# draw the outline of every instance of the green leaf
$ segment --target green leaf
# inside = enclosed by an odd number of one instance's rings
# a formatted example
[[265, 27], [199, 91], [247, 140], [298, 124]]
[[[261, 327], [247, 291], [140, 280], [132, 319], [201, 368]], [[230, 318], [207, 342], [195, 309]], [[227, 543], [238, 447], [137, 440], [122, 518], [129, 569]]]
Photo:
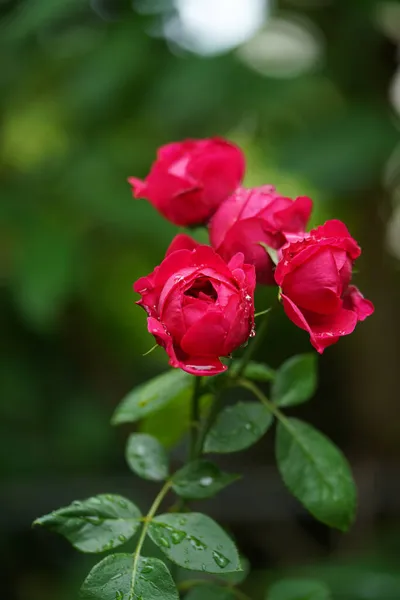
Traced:
[[205, 452], [221, 453], [228, 453], [242, 450], [248, 448], [260, 439], [268, 429], [272, 423], [273, 418], [270, 412], [263, 405], [258, 402], [239, 402], [236, 404], [225, 408], [219, 413], [206, 438], [204, 449]]
[[332, 598], [329, 590], [323, 582], [305, 579], [287, 579], [278, 582], [272, 585], [269, 590], [266, 600], [329, 600]]
[[[165, 448], [171, 448], [179, 442], [185, 433], [189, 431], [191, 419], [191, 407], [190, 398], [192, 391], [190, 387], [183, 391], [166, 406], [157, 412], [150, 415], [143, 420], [140, 424], [140, 429], [143, 433], [147, 433], [156, 437]], [[200, 415], [203, 417], [209, 408], [213, 400], [211, 393], [200, 397]]]
[[176, 494], [187, 499], [202, 499], [210, 497], [216, 494], [221, 490], [236, 480], [241, 476], [223, 472], [213, 462], [200, 459], [187, 464], [175, 474], [172, 479], [173, 483], [172, 487]]
[[310, 353], [294, 356], [284, 363], [277, 372], [272, 388], [272, 400], [278, 405], [282, 407], [300, 404], [308, 400], [314, 395], [317, 385], [317, 359], [315, 354]]
[[113, 554], [105, 558], [92, 569], [81, 588], [81, 599], [87, 600], [179, 600], [179, 596], [171, 576], [165, 564], [160, 559], [139, 557], [134, 572], [134, 556], [130, 554]]
[[173, 513], [156, 516], [149, 525], [149, 535], [171, 561], [187, 569], [217, 574], [241, 570], [239, 558], [236, 547], [231, 539], [217, 523], [207, 516], [200, 513]]
[[157, 439], [147, 434], [135, 433], [128, 438], [126, 449], [126, 459], [129, 466], [136, 474], [145, 479], [155, 481], [161, 481], [167, 478], [168, 474], [168, 457], [163, 447]]
[[[275, 376], [275, 371], [265, 364], [256, 362], [251, 360], [245, 368], [243, 373], [243, 377], [254, 381], [263, 382], [268, 382], [273, 380]], [[240, 368], [241, 362], [240, 360], [234, 360], [230, 368], [230, 374], [234, 377]]]
[[234, 592], [228, 588], [211, 584], [204, 584], [192, 589], [185, 597], [185, 600], [235, 600], [236, 596]]
[[269, 256], [271, 260], [274, 265], [277, 265], [279, 259], [277, 250], [269, 246], [263, 242], [258, 242], [259, 245], [263, 247], [263, 248]]
[[292, 418], [278, 424], [276, 442], [276, 454], [279, 471], [286, 485], [294, 496], [319, 520], [328, 525], [346, 531], [354, 519], [356, 504], [356, 491], [349, 465], [341, 452], [328, 438], [308, 424]]
[[96, 553], [107, 551], [124, 543], [133, 536], [140, 524], [141, 514], [138, 508], [130, 501], [118, 495], [105, 494], [93, 497], [80, 501], [76, 501], [66, 507], [57, 510], [36, 520], [33, 525], [41, 525], [66, 537], [74, 547], [83, 552]]
[[162, 374], [141, 385], [128, 394], [115, 411], [112, 420], [112, 424], [115, 425], [130, 422], [135, 422], [150, 414], [159, 410], [170, 402], [181, 392], [191, 386], [193, 376], [178, 369], [174, 369]]

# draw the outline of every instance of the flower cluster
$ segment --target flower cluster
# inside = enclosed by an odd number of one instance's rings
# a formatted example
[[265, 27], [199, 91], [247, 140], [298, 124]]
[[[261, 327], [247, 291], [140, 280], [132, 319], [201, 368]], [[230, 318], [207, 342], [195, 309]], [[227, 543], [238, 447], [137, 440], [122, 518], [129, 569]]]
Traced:
[[[162, 263], [149, 275], [138, 280], [133, 289], [142, 296], [138, 303], [148, 313], [148, 330], [169, 355], [171, 365], [197, 375], [214, 375], [226, 369], [219, 357], [228, 356], [254, 334], [254, 292], [256, 284], [277, 285], [285, 313], [294, 324], [308, 332], [313, 346], [320, 352], [354, 330], [356, 324], [372, 314], [375, 308], [351, 282], [353, 264], [362, 252], [342, 221], [332, 220], [309, 232], [305, 232], [312, 209], [312, 200], [304, 195], [294, 199], [281, 196], [271, 184], [251, 189], [241, 187], [245, 169], [243, 152], [235, 145], [219, 138], [202, 140], [190, 140], [166, 145], [159, 149], [156, 160], [144, 182], [134, 177], [129, 179], [135, 197], [146, 197], [162, 215], [175, 224], [183, 226], [207, 225], [211, 246], [201, 245], [185, 234], [177, 235], [170, 246]], [[273, 254], [277, 256], [277, 265], [272, 259]]]

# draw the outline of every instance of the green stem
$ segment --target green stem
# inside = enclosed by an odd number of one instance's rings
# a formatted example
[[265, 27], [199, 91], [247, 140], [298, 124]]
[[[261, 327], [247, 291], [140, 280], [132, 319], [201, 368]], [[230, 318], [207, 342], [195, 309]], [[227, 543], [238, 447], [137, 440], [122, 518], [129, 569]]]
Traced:
[[[185, 592], [195, 587], [207, 585], [210, 585], [210, 580], [200, 579], [194, 579], [192, 580], [187, 580], [182, 582], [177, 586], [179, 592]], [[230, 590], [235, 597], [239, 600], [251, 600], [248, 596], [233, 586], [228, 584], [224, 581], [215, 578], [215, 583], [220, 583], [222, 588], [223, 587]]]
[[265, 314], [257, 331], [254, 339], [250, 342], [245, 351], [242, 358], [238, 369], [235, 374], [235, 378], [240, 378], [244, 372], [251, 359], [256, 351], [260, 346], [264, 338], [266, 332], [269, 319], [269, 310]]
[[272, 401], [270, 401], [257, 385], [250, 381], [246, 379], [240, 379], [236, 382], [241, 387], [245, 388], [251, 391], [256, 398], [263, 404], [267, 407], [270, 412], [289, 430], [292, 431], [292, 428], [288, 419], [287, 418]]
[[[326, 478], [320, 466], [316, 461], [315, 457], [311, 454], [309, 448], [305, 445], [303, 441], [291, 424], [289, 419], [284, 415], [274, 403], [270, 401], [260, 389], [253, 383], [245, 379], [237, 380], [238, 385], [251, 391], [255, 397], [259, 399], [262, 404], [266, 406], [269, 410], [289, 433], [302, 451], [308, 458], [318, 472], [324, 482]], [[332, 489], [332, 493], [334, 494], [336, 490]]]
[[217, 391], [214, 395], [211, 405], [206, 416], [202, 427], [199, 433], [196, 454], [197, 457], [201, 456], [203, 449], [205, 440], [209, 430], [214, 421], [219, 409], [221, 396], [221, 392]]
[[141, 552], [148, 530], [149, 525], [156, 513], [158, 509], [164, 498], [172, 486], [172, 482], [169, 479], [164, 485], [155, 499], [149, 510], [149, 511], [144, 519], [144, 522], [141, 533], [134, 555], [131, 583], [130, 597], [134, 598], [134, 590], [140, 556]]
[[191, 419], [190, 446], [189, 459], [194, 460], [197, 456], [197, 446], [199, 431], [200, 409], [200, 404], [199, 404], [201, 384], [202, 380], [201, 376], [195, 376], [191, 406]]

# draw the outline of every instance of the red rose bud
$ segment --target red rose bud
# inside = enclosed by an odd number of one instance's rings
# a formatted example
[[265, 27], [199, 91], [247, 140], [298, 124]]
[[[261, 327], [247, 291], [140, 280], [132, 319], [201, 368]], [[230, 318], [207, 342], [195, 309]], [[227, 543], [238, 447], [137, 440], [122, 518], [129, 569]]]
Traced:
[[281, 295], [286, 315], [299, 327], [309, 332], [312, 345], [321, 353], [329, 346], [337, 342], [340, 337], [352, 333], [358, 321], [362, 321], [374, 312], [374, 304], [364, 298], [356, 286], [350, 285], [353, 264], [361, 252], [357, 243], [350, 235], [346, 227], [341, 221], [332, 220], [305, 235], [303, 240], [288, 244], [281, 252], [281, 258], [275, 272], [275, 281], [281, 288]]
[[168, 250], [162, 263], [149, 275], [138, 280], [134, 285], [134, 290], [143, 297], [136, 303], [144, 308], [148, 315], [148, 330], [154, 336], [157, 343], [164, 348], [169, 356], [171, 365], [197, 375], [214, 375], [226, 370], [219, 357], [227, 356], [246, 341], [254, 333], [254, 302], [255, 274], [253, 266], [244, 264], [243, 254], [237, 253], [228, 264], [208, 246], [198, 244], [188, 236], [181, 234], [176, 236]]
[[133, 193], [136, 198], [146, 198], [167, 219], [177, 225], [186, 226], [205, 223], [214, 213], [223, 200], [227, 198], [242, 181], [245, 169], [245, 160], [242, 151], [235, 145], [219, 138], [213, 138], [202, 140], [188, 140], [169, 144], [159, 148], [156, 159], [149, 174], [144, 181], [133, 177], [128, 179], [133, 189]]
[[220, 206], [211, 221], [209, 229], [211, 243], [214, 248], [226, 261], [237, 252], [243, 252], [246, 263], [255, 265], [256, 270], [257, 282], [264, 284], [274, 285], [273, 264], [263, 244], [275, 249], [280, 249], [288, 240], [289, 234], [303, 233], [307, 224], [312, 208], [312, 200], [307, 197], [300, 197], [293, 201], [278, 194], [273, 186], [269, 185], [251, 189], [240, 188]]

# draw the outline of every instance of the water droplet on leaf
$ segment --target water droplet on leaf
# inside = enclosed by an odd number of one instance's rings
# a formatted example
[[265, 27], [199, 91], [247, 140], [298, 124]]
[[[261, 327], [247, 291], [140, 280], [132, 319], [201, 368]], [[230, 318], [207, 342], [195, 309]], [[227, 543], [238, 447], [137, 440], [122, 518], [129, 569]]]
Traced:
[[213, 482], [213, 478], [210, 476], [205, 476], [201, 478], [199, 483], [202, 487], [206, 487], [210, 486]]
[[159, 541], [162, 546], [166, 548], [170, 548], [170, 544], [167, 538], [163, 536], [159, 538]]
[[222, 569], [226, 567], [229, 563], [230, 561], [225, 556], [220, 553], [216, 551], [215, 550], [212, 554], [214, 560], [217, 565], [218, 566]]
[[142, 574], [148, 574], [152, 572], [153, 570], [153, 566], [150, 564], [145, 564], [142, 568], [141, 570]]
[[175, 544], [179, 544], [182, 540], [186, 538], [186, 532], [176, 530], [171, 533], [171, 539], [174, 545]]

